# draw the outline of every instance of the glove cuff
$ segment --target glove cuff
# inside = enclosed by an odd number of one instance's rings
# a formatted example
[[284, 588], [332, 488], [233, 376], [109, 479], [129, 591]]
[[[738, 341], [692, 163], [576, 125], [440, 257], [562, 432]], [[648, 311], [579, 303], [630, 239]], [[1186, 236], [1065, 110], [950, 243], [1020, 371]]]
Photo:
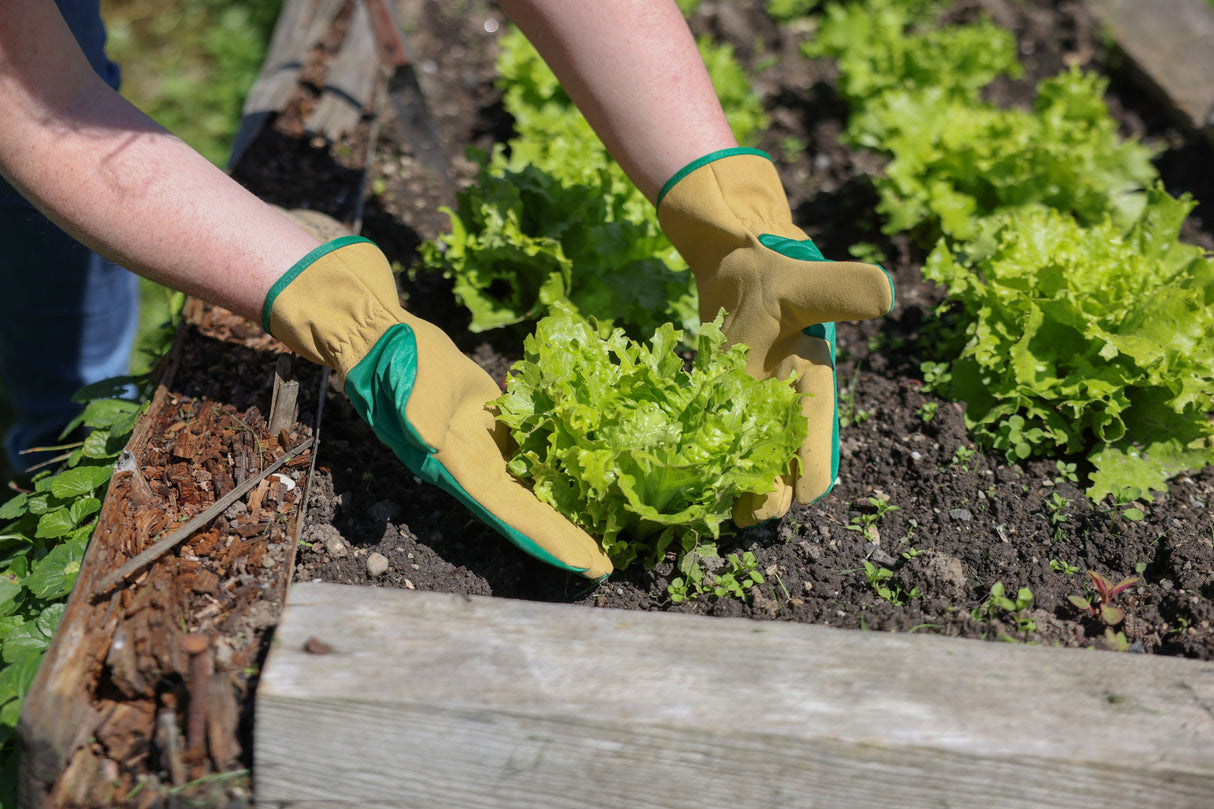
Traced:
[[390, 327], [401, 322], [404, 316], [390, 264], [377, 246], [361, 236], [345, 236], [322, 245], [301, 259], [270, 288], [263, 305], [262, 326], [268, 332], [305, 358], [334, 369], [342, 386], [349, 372]]
[[663, 231], [686, 261], [699, 281], [705, 280], [704, 273], [715, 273], [724, 258], [734, 250], [758, 247], [760, 235], [798, 241], [806, 239], [805, 233], [794, 225], [786, 194], [774, 164], [766, 153], [753, 149], [730, 149], [712, 153], [690, 164], [671, 178], [663, 188], [658, 201], [658, 218]]
[[770, 156], [762, 150], [745, 147], [734, 147], [715, 151], [689, 163], [667, 180], [659, 192], [655, 205], [660, 207], [667, 193], [679, 183], [683, 178], [700, 168], [714, 162], [727, 158], [740, 155], [747, 155], [759, 157], [771, 162]]

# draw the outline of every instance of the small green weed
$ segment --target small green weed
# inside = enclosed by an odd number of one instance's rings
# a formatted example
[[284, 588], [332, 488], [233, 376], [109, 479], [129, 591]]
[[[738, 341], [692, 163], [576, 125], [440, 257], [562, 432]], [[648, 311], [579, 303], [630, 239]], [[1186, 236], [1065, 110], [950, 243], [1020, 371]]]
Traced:
[[888, 513], [899, 510], [898, 506], [889, 502], [888, 498], [878, 497], [871, 497], [867, 498], [868, 505], [874, 510], [853, 517], [846, 530], [860, 532], [866, 541], [873, 541], [877, 538], [876, 527], [878, 522]]
[[883, 567], [879, 567], [870, 561], [865, 560], [863, 566], [865, 577], [868, 583], [879, 596], [893, 604], [901, 606], [922, 595], [918, 587], [913, 587], [908, 591], [892, 581], [895, 572]]
[[1055, 559], [1049, 559], [1049, 567], [1056, 572], [1060, 572], [1068, 576], [1073, 575], [1079, 571], [1079, 567], [1066, 562]]
[[1139, 487], [1129, 486], [1120, 489], [1112, 493], [1113, 503], [1113, 508], [1111, 512], [1111, 519], [1115, 524], [1121, 519], [1132, 521], [1141, 521], [1145, 515], [1142, 509], [1138, 507], [1137, 502], [1142, 496], [1142, 491]]
[[1050, 523], [1054, 528], [1053, 540], [1057, 542], [1061, 540], [1063, 536], [1063, 531], [1062, 527], [1069, 519], [1069, 515], [1064, 511], [1073, 501], [1055, 492], [1052, 495], [1051, 500], [1047, 503], [1048, 517]]
[[859, 370], [853, 377], [849, 386], [838, 394], [838, 409], [839, 427], [844, 428], [864, 423], [871, 417], [871, 413], [857, 406], [855, 399], [857, 386], [859, 378]]
[[1072, 462], [1070, 463], [1060, 460], [1056, 460], [1056, 466], [1058, 473], [1054, 481], [1056, 485], [1065, 481], [1078, 484], [1078, 479], [1077, 464]]
[[709, 594], [722, 598], [734, 598], [745, 601], [748, 591], [755, 585], [765, 583], [755, 555], [750, 551], [744, 551], [741, 556], [732, 553], [725, 556], [716, 571], [710, 571], [706, 562], [709, 558], [691, 551], [682, 555], [678, 568], [683, 575], [673, 578], [667, 588], [668, 595], [674, 604]]
[[951, 461], [951, 465], [968, 472], [971, 463], [977, 454], [976, 450], [960, 444], [955, 451]]
[[1060, 526], [1068, 521], [1069, 517], [1064, 510], [1073, 501], [1055, 492], [1047, 506], [1049, 513], [1049, 520], [1052, 525], [1056, 526]]
[[939, 402], [926, 402], [918, 408], [917, 413], [921, 421], [925, 423], [929, 423], [935, 418], [939, 406]]
[[[1014, 627], [1016, 632], [1022, 635], [1026, 635], [1036, 630], [1036, 622], [1028, 613], [1034, 603], [1034, 595], [1029, 587], [1020, 587], [1014, 597], [1008, 596], [1003, 581], [997, 581], [991, 587], [987, 599], [972, 612], [971, 616], [980, 623], [989, 624], [995, 621], [1008, 623]], [[1011, 641], [1015, 639], [1005, 634], [1000, 638]]]
[[950, 384], [952, 379], [951, 368], [948, 363], [926, 361], [920, 364], [920, 369], [923, 375], [923, 388], [927, 391], [932, 391]]

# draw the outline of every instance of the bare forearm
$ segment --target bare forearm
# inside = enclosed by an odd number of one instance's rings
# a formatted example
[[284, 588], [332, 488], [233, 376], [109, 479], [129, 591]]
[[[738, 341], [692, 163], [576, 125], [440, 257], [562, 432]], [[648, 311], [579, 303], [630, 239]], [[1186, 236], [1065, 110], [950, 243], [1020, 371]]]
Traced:
[[95, 76], [77, 49], [65, 55], [63, 36], [71, 37], [52, 3], [18, 0], [0, 26], [0, 105], [7, 122], [0, 130], [0, 166], [8, 179], [63, 228], [97, 251], [146, 277], [257, 319], [266, 290], [292, 264], [316, 245], [316, 240], [256, 198], [175, 137], [143, 115]]
[[737, 146], [691, 34], [674, 0], [500, 0], [500, 5], [538, 49], [609, 150], [645, 195], [652, 201], [664, 182], [687, 164], [711, 152]]

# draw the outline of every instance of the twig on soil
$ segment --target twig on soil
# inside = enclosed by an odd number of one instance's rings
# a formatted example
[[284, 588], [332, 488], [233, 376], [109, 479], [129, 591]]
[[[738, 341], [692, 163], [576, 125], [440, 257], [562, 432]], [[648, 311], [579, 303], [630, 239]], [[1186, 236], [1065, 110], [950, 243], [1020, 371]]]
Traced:
[[261, 481], [276, 471], [293, 458], [311, 447], [316, 439], [309, 438], [284, 454], [260, 473], [250, 477], [167, 537], [129, 560], [116, 570], [102, 578], [97, 584], [93, 598], [103, 596], [134, 573], [140, 571], [186, 539], [224, 511]]

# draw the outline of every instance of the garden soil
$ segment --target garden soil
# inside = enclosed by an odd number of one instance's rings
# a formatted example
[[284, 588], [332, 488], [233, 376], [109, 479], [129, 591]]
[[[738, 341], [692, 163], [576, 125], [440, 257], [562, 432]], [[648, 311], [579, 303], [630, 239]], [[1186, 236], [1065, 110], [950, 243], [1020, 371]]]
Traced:
[[[675, 604], [665, 594], [672, 566], [619, 571], [599, 586], [532, 560], [476, 520], [450, 496], [418, 480], [374, 437], [338, 391], [330, 391], [294, 579], [563, 602], [579, 605], [803, 622], [868, 631], [909, 632], [1065, 646], [1092, 646], [1207, 659], [1214, 657], [1214, 469], [1173, 480], [1167, 493], [1135, 504], [1144, 517], [1084, 497], [1082, 459], [1046, 459], [1013, 464], [977, 448], [963, 426], [964, 406], [924, 392], [920, 363], [939, 359], [926, 327], [943, 291], [921, 278], [924, 246], [881, 235], [871, 177], [882, 170], [882, 159], [841, 144], [848, 108], [835, 92], [833, 67], [800, 57], [798, 44], [813, 33], [808, 27], [778, 27], [762, 10], [762, 4], [705, 1], [692, 18], [693, 31], [728, 42], [751, 72], [772, 122], [757, 144], [775, 156], [797, 220], [829, 257], [845, 257], [854, 242], [877, 243], [884, 249], [897, 291], [896, 309], [883, 320], [838, 326], [838, 369], [841, 410], [841, 478], [831, 494], [813, 505], [795, 505], [785, 518], [727, 536], [726, 551], [753, 551], [765, 579], [742, 600], [709, 596]], [[1074, 64], [1106, 73], [1112, 81], [1108, 100], [1126, 135], [1159, 147], [1158, 167], [1171, 193], [1189, 192], [1200, 201], [1184, 238], [1214, 250], [1214, 156], [1208, 146], [1174, 128], [1163, 110], [1135, 84], [1081, 3], [975, 0], [961, 3], [953, 16], [969, 21], [986, 14], [1016, 32], [1026, 75], [991, 87], [991, 99], [1010, 106], [1030, 104], [1036, 81]], [[448, 146], [455, 183], [472, 183], [476, 170], [465, 149], [487, 150], [511, 137], [511, 126], [494, 85], [495, 43], [507, 24], [499, 9], [485, 2], [417, 2], [412, 42], [421, 81]], [[399, 269], [409, 309], [446, 327], [458, 344], [500, 382], [521, 352], [521, 335], [511, 332], [471, 334], [445, 280], [425, 275], [409, 280], [419, 244], [446, 231], [450, 190], [418, 178], [411, 156], [388, 120], [378, 131], [363, 217], [363, 232], [382, 246]], [[1112, 580], [1141, 576], [1117, 601], [1126, 611], [1121, 638], [1106, 637], [1106, 626], [1068, 600], [1090, 590], [1088, 570]], [[999, 609], [989, 596], [999, 583], [1010, 597], [1028, 587], [1033, 601], [1018, 612]], [[879, 594], [865, 573], [865, 562], [890, 571], [890, 599]], [[1055, 461], [1078, 462], [1079, 483], [1061, 473]]]

